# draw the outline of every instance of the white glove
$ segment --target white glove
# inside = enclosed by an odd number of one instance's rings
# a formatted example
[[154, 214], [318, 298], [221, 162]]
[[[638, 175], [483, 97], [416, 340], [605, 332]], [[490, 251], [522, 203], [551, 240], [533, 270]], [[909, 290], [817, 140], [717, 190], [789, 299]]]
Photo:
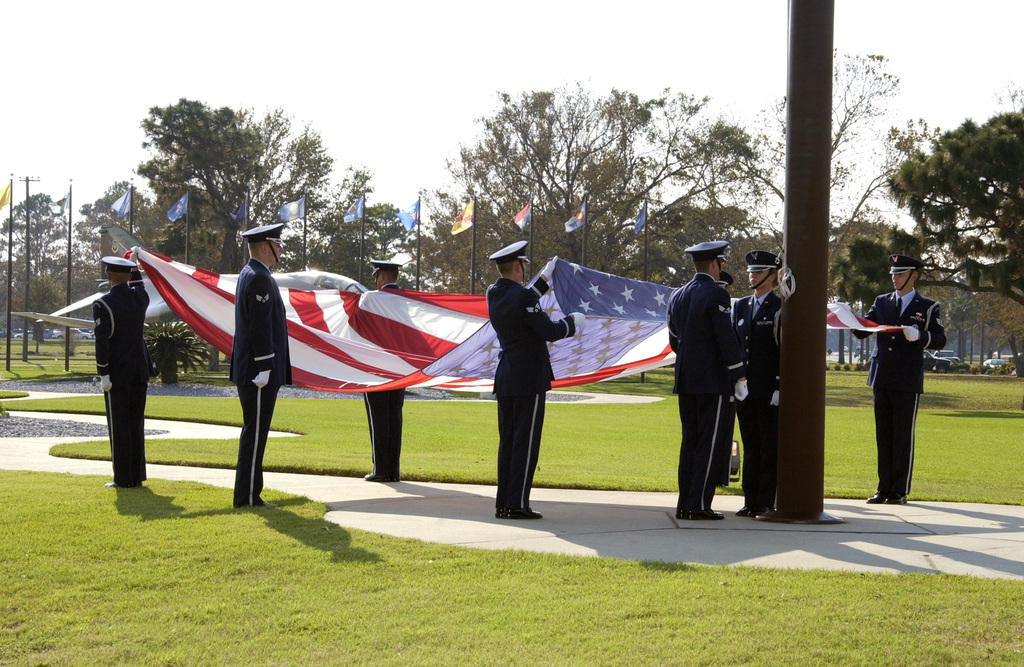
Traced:
[[129, 260], [137, 264], [138, 264], [138, 256], [139, 246], [134, 246], [131, 250], [130, 257], [129, 255]]
[[735, 388], [734, 395], [737, 401], [743, 401], [747, 397], [749, 393], [747, 385], [747, 382], [744, 378], [736, 382]]
[[910, 325], [904, 325], [902, 328], [905, 336], [908, 341], [913, 342], [917, 341], [920, 337], [920, 332], [917, 328]]
[[772, 395], [770, 402], [770, 406], [779, 406], [779, 390], [775, 390]]
[[586, 317], [583, 313], [578, 312], [574, 312], [569, 315], [573, 318], [576, 329], [579, 329], [585, 321]]
[[259, 372], [257, 376], [252, 380], [253, 384], [259, 388], [263, 388], [268, 384], [270, 375], [270, 370], [266, 370]]
[[109, 375], [104, 375], [100, 377], [100, 385], [103, 391], [106, 392], [110, 391], [112, 387], [112, 383]]

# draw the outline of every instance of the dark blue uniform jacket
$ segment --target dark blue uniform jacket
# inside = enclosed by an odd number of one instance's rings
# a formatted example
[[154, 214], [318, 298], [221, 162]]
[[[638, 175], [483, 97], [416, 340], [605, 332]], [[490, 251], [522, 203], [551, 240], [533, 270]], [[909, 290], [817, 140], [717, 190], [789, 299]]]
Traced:
[[285, 309], [278, 287], [268, 268], [256, 259], [250, 259], [239, 275], [236, 291], [235, 328], [232, 350], [230, 379], [236, 384], [250, 383], [262, 370], [271, 370], [268, 385], [279, 386], [292, 383]]
[[739, 299], [733, 305], [733, 322], [743, 350], [750, 395], [756, 398], [770, 399], [775, 390], [779, 390], [780, 345], [779, 334], [779, 324], [782, 302], [779, 296], [773, 292], [768, 292], [755, 317], [751, 317], [755, 297], [751, 295]]
[[[124, 283], [112, 286], [109, 292], [95, 301], [93, 305], [93, 318], [95, 322], [95, 349], [97, 372], [101, 375], [109, 375], [113, 385], [131, 382], [147, 383], [150, 373], [149, 358], [144, 341], [143, 332], [146, 311], [149, 303], [149, 297], [142, 285], [134, 286]], [[115, 358], [111, 364], [112, 352]]]
[[[878, 296], [865, 317], [881, 325], [913, 325], [921, 331], [920, 338], [914, 342], [908, 341], [902, 331], [878, 332], [875, 345], [871, 355], [867, 385], [880, 389], [907, 391], [923, 393], [923, 349], [942, 349], [946, 343], [946, 338], [941, 320], [939, 304], [916, 293], [903, 313], [899, 314], [899, 299], [894, 292]], [[854, 335], [863, 339], [872, 333], [853, 330]]]
[[548, 290], [548, 285], [539, 278], [530, 289], [508, 279], [500, 277], [488, 290], [486, 296], [489, 317], [501, 347], [494, 383], [495, 394], [499, 396], [527, 396], [548, 391], [554, 378], [546, 342], [574, 336], [576, 330], [571, 315], [554, 322], [539, 305], [539, 298]]
[[737, 337], [732, 328], [730, 300], [727, 292], [708, 274], [697, 273], [691, 281], [671, 294], [668, 306], [669, 347], [676, 353], [674, 393], [729, 395], [733, 393], [735, 382], [744, 376], [743, 361]]

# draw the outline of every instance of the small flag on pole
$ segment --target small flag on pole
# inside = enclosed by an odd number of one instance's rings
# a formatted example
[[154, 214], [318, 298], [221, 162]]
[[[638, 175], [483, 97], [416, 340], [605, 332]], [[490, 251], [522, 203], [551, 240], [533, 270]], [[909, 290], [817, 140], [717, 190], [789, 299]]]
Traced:
[[646, 199], [639, 213], [634, 227], [634, 234], [638, 234], [644, 226], [646, 221], [647, 213], [647, 204]]
[[111, 206], [111, 209], [115, 211], [118, 219], [122, 218], [126, 214], [127, 214], [130, 207], [130, 190], [124, 192], [121, 197], [114, 202]]
[[407, 231], [411, 231], [416, 225], [418, 219], [419, 211], [418, 212], [419, 200], [411, 205], [408, 209], [398, 212], [397, 216]]
[[245, 221], [246, 218], [247, 196], [238, 207], [229, 214], [231, 218], [237, 225], [241, 227]]
[[344, 223], [352, 222], [357, 219], [362, 219], [363, 217], [364, 196], [360, 196], [347, 210], [343, 217]]
[[0, 207], [10, 204], [10, 184], [9, 184], [0, 189]]
[[524, 233], [532, 221], [532, 202], [530, 202], [513, 218], [512, 222], [518, 226]]
[[580, 205], [573, 217], [565, 222], [565, 232], [571, 232], [583, 226], [586, 215], [586, 201], [587, 197], [585, 194]]
[[289, 222], [304, 217], [305, 213], [304, 195], [298, 200], [285, 204], [279, 208], [279, 215], [282, 222]]
[[473, 217], [474, 213], [473, 208], [473, 201], [471, 200], [464, 208], [456, 220], [452, 228], [451, 234], [455, 235], [473, 226]]
[[167, 216], [171, 222], [175, 221], [187, 213], [188, 205], [188, 192], [186, 192], [176, 203], [171, 209], [167, 211]]
[[70, 191], [62, 200], [55, 202], [50, 205], [52, 212], [56, 215], [63, 215], [68, 202], [70, 195]]

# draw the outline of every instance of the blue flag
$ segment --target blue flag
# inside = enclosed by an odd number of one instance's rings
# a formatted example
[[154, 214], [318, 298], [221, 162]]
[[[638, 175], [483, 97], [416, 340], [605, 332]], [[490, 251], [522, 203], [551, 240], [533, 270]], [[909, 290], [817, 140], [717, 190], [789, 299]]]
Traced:
[[115, 211], [118, 219], [122, 218], [128, 211], [130, 206], [130, 190], [124, 192], [121, 197], [114, 202], [111, 206], [111, 209]]
[[167, 215], [170, 221], [175, 221], [187, 213], [188, 203], [188, 192], [186, 192], [171, 209], [167, 211]]
[[356, 219], [363, 219], [363, 212], [364, 196], [360, 196], [348, 209], [344, 215], [343, 219], [345, 223], [352, 222]]
[[407, 231], [411, 231], [416, 226], [419, 215], [418, 206], [419, 208], [419, 200], [410, 206], [407, 210], [398, 212], [397, 216]]
[[238, 226], [242, 226], [246, 218], [246, 200], [244, 199], [242, 203], [234, 210], [229, 215], [231, 218]]
[[638, 215], [634, 228], [634, 234], [638, 234], [644, 226], [646, 221], [647, 213], [647, 202], [645, 201]]
[[305, 213], [304, 194], [299, 200], [285, 204], [279, 208], [279, 215], [282, 222], [289, 222], [304, 217]]

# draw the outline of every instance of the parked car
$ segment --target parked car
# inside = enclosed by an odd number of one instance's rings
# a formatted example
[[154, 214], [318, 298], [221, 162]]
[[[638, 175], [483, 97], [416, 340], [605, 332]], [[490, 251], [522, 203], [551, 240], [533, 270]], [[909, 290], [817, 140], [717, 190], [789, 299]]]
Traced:
[[82, 328], [78, 328], [73, 330], [78, 338], [91, 340], [95, 338], [94, 331], [87, 329]]
[[1009, 363], [1004, 359], [998, 358], [993, 358], [984, 361], [983, 364], [986, 367], [996, 369], [1000, 369], [1005, 366]]
[[929, 350], [923, 350], [924, 364], [924, 368], [937, 373], [949, 373], [953, 364], [959, 361], [956, 357], [951, 358], [939, 356], [936, 352]]
[[935, 353], [937, 357], [941, 358], [948, 359], [953, 363], [957, 364], [961, 363], [961, 359], [957, 355], [955, 351], [951, 350], [940, 350]]

